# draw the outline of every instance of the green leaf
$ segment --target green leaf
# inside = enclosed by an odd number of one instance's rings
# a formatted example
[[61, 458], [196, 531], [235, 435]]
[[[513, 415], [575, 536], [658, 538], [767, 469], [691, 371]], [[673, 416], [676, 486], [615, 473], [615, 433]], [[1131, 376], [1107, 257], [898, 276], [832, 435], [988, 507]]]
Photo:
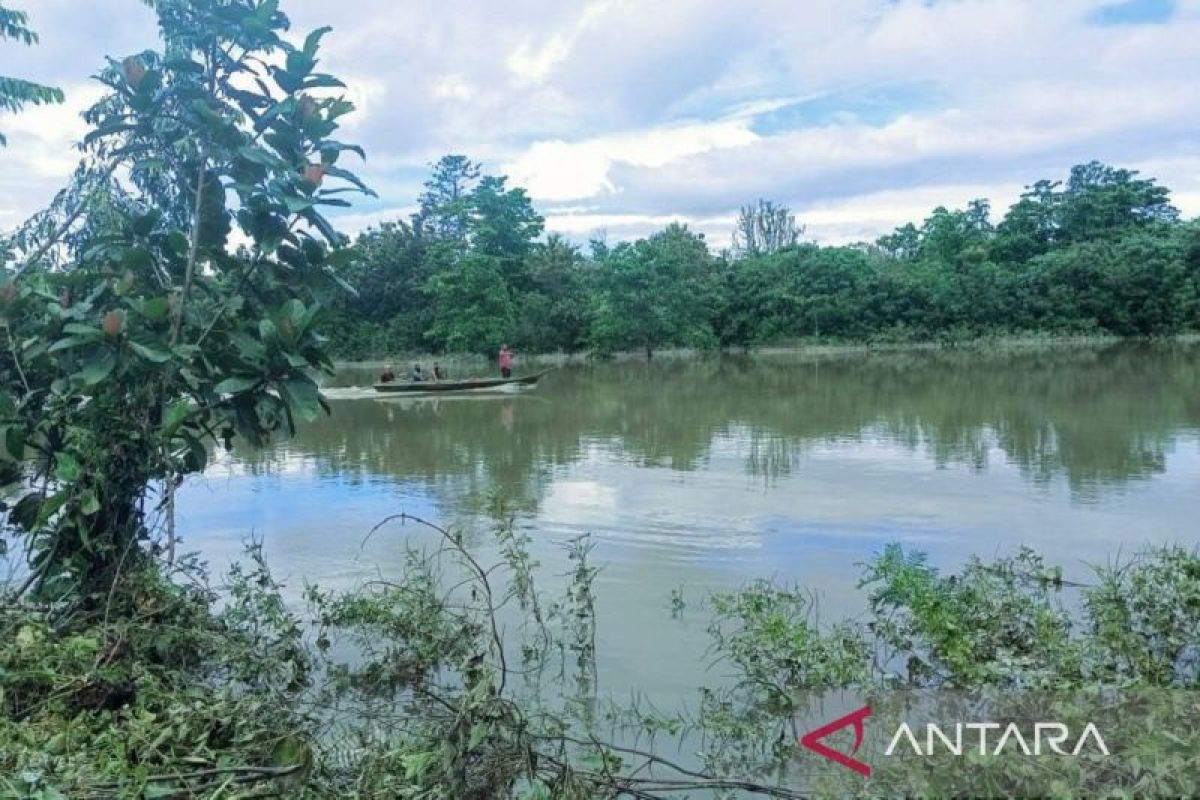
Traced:
[[91, 326], [78, 323], [68, 323], [63, 326], [63, 332], [70, 334], [98, 339], [102, 337], [103, 333], [98, 326]]
[[142, 247], [130, 247], [124, 249], [121, 256], [122, 260], [122, 264], [126, 269], [136, 271], [141, 271], [149, 267], [153, 261], [153, 256], [148, 250]]
[[342, 234], [338, 233], [326, 219], [321, 215], [310, 209], [304, 213], [305, 219], [315, 226], [330, 243], [336, 246], [341, 246], [345, 238]]
[[344, 83], [331, 75], [321, 73], [311, 75], [304, 79], [301, 85], [301, 89], [328, 88], [347, 88]]
[[366, 160], [366, 154], [362, 147], [356, 145], [343, 143], [339, 141], [331, 140], [326, 140], [320, 143], [320, 149], [323, 154], [327, 151], [339, 152], [344, 151], [355, 152], [362, 160]]
[[286, 63], [287, 80], [291, 82], [302, 80], [307, 76], [315, 66], [316, 60], [302, 51], [292, 51], [287, 54]]
[[355, 175], [349, 171], [335, 166], [330, 165], [326, 167], [326, 175], [343, 179], [351, 183], [365, 194], [373, 197], [377, 194], [372, 190]]
[[258, 377], [240, 376], [226, 378], [226, 379], [217, 384], [215, 391], [221, 394], [236, 394], [244, 392], [254, 388], [260, 384], [262, 380]]
[[289, 211], [293, 213], [299, 213], [312, 208], [315, 204], [313, 199], [295, 195], [289, 195], [284, 197], [284, 202]]
[[240, 332], [236, 332], [230, 335], [230, 340], [238, 350], [240, 356], [246, 361], [257, 362], [261, 360], [265, 355], [265, 349], [261, 342], [246, 333]]
[[47, 352], [52, 353], [59, 352], [83, 345], [92, 344], [96, 341], [92, 336], [87, 338], [76, 336], [61, 339], [55, 342], [49, 347]]
[[164, 363], [171, 360], [171, 354], [158, 349], [130, 341], [130, 347], [136, 354], [145, 359], [154, 363]]
[[310, 58], [314, 58], [318, 50], [319, 44], [322, 37], [333, 30], [331, 26], [323, 26], [312, 31], [306, 38], [303, 47], [303, 53]]
[[164, 415], [162, 426], [163, 434], [168, 437], [172, 436], [191, 411], [191, 405], [185, 401], [177, 401], [169, 406]]
[[16, 523], [25, 530], [31, 530], [36, 526], [39, 515], [40, 509], [44, 501], [44, 495], [34, 492], [24, 496], [13, 505], [10, 514], [10, 520]]
[[167, 243], [176, 255], [183, 256], [188, 252], [189, 244], [188, 236], [177, 230], [168, 234]]
[[305, 322], [307, 314], [305, 306], [302, 301], [296, 298], [292, 298], [285, 303], [282, 309], [283, 314], [290, 318], [297, 328], [302, 328]]
[[131, 131], [136, 129], [136, 124], [130, 123], [121, 118], [109, 120], [90, 132], [84, 137], [83, 144], [85, 148], [96, 141], [122, 132]]
[[89, 516], [96, 514], [100, 509], [100, 504], [94, 490], [88, 490], [84, 495], [80, 505], [80, 509], [84, 515]]
[[280, 159], [263, 149], [249, 145], [243, 145], [237, 149], [238, 155], [246, 160], [259, 165], [270, 167], [276, 167], [282, 164]]
[[306, 741], [294, 736], [287, 736], [277, 742], [272, 753], [271, 760], [274, 765], [280, 767], [287, 767], [302, 764], [307, 764], [311, 759], [311, 750]]
[[0, 456], [15, 461], [21, 461], [24, 457], [25, 444], [24, 437], [24, 430], [22, 426], [14, 424], [0, 425], [0, 444], [2, 448]]
[[189, 59], [180, 57], [167, 60], [164, 64], [164, 68], [171, 71], [195, 74], [204, 74], [204, 69], [203, 65]]
[[110, 350], [103, 350], [100, 355], [93, 358], [85, 364], [78, 374], [83, 379], [84, 385], [91, 386], [100, 383], [112, 373], [117, 363], [114, 353]]
[[467, 749], [473, 751], [486, 739], [490, 732], [487, 725], [481, 723], [477, 723], [471, 727], [468, 739]]
[[82, 467], [76, 458], [69, 452], [64, 451], [56, 454], [55, 477], [61, 481], [72, 482], [78, 479], [82, 474]]
[[184, 459], [184, 468], [190, 471], [197, 472], [202, 472], [207, 465], [208, 457], [207, 448], [197, 440], [191, 439], [188, 443], [189, 447]]
[[160, 220], [162, 216], [160, 212], [155, 209], [147, 213], [139, 215], [134, 218], [132, 222], [131, 227], [135, 234], [141, 236], [145, 236], [151, 233]]
[[151, 320], [160, 320], [166, 318], [169, 312], [169, 302], [166, 297], [161, 297], [141, 298], [131, 301], [131, 306], [136, 313]]
[[280, 393], [291, 409], [307, 422], [315, 420], [319, 415], [321, 408], [319, 390], [318, 386], [311, 380], [306, 378], [298, 378], [283, 382], [279, 387]]

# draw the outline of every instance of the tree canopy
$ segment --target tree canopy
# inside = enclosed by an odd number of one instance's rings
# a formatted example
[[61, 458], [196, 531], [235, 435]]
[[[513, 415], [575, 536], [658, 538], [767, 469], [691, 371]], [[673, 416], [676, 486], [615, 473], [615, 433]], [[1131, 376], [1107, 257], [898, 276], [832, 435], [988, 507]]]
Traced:
[[1, 247], [0, 324], [6, 340], [0, 354], [0, 456], [25, 474], [24, 489], [8, 517], [27, 540], [34, 584], [40, 593], [72, 590], [86, 598], [112, 582], [115, 570], [157, 550], [173, 551], [174, 537], [154, 542], [149, 517], [173, 509], [173, 490], [183, 476], [204, 469], [212, 443], [230, 446], [234, 436], [253, 444], [323, 411], [316, 377], [332, 365], [315, 322], [323, 305], [342, 292], [339, 273], [353, 253], [322, 211], [347, 204], [343, 191], [369, 191], [343, 164], [342, 154], [362, 150], [333, 138], [339, 120], [353, 108], [340, 94], [341, 81], [317, 69], [322, 27], [295, 44], [282, 36], [291, 24], [275, 3], [219, 3], [202, 0], [157, 0], [163, 47], [110, 60], [98, 77], [108, 92], [84, 115], [91, 128], [84, 140], [85, 158], [73, 181], [52, 206]]
[[347, 276], [363, 292], [342, 302], [334, 335], [337, 353], [359, 357], [398, 352], [491, 351], [503, 340], [527, 351], [634, 350], [650, 353], [664, 347], [752, 346], [803, 341], [875, 341], [956, 340], [987, 335], [1059, 334], [1166, 335], [1200, 328], [1200, 228], [1181, 220], [1166, 188], [1134, 171], [1093, 162], [1072, 167], [1065, 180], [1039, 179], [997, 220], [987, 199], [974, 199], [963, 208], [937, 207], [922, 222], [905, 224], [873, 243], [826, 247], [800, 241], [804, 228], [785, 205], [763, 199], [741, 208], [730, 252], [713, 253], [703, 238], [679, 223], [642, 239], [612, 245], [597, 239], [587, 254], [556, 234], [542, 240], [543, 222], [525, 193], [464, 155], [452, 155], [437, 162], [412, 223], [396, 222], [367, 231], [357, 241], [362, 259]]

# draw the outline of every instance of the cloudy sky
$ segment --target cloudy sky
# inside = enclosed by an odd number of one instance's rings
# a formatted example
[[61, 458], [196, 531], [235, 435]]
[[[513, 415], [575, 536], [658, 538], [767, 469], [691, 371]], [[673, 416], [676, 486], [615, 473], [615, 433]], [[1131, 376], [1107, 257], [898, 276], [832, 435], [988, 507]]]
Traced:
[[[351, 230], [411, 212], [429, 163], [448, 151], [465, 153], [527, 187], [551, 228], [580, 241], [603, 229], [611, 240], [643, 235], [677, 218], [704, 232], [718, 245], [727, 241], [737, 207], [760, 196], [787, 203], [819, 242], [870, 239], [941, 204], [955, 206], [981, 195], [1003, 210], [1031, 181], [1063, 175], [1071, 164], [1095, 158], [1142, 170], [1173, 189], [1176, 204], [1189, 216], [1200, 215], [1200, 0], [504, 0], [282, 0], [298, 34], [327, 23], [336, 29], [325, 41], [323, 68], [345, 79], [359, 108], [343, 138], [364, 143], [370, 159], [361, 171], [381, 197], [346, 214], [341, 224]], [[108, 54], [119, 57], [155, 44], [154, 16], [136, 0], [4, 0], [28, 12], [43, 41], [39, 47], [0, 46], [0, 71], [59, 85], [67, 91], [67, 105], [0, 119], [11, 144], [0, 152], [0, 228], [11, 226], [47, 201], [74, 165], [73, 145], [83, 134], [78, 112], [99, 94], [88, 78]]]

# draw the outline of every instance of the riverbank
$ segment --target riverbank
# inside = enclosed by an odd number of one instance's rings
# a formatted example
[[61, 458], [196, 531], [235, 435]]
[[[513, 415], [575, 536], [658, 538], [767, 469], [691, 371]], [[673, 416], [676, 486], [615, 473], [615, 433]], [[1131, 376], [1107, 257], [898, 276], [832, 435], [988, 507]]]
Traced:
[[[818, 358], [860, 354], [920, 352], [990, 352], [1023, 351], [1044, 348], [1090, 347], [1139, 342], [1167, 342], [1190, 343], [1200, 342], [1200, 332], [1164, 337], [1127, 337], [1084, 335], [1037, 335], [980, 337], [957, 341], [882, 342], [837, 342], [805, 340], [757, 347], [708, 349], [670, 348], [654, 351], [650, 361], [684, 361], [729, 356]], [[476, 354], [441, 354], [407, 352], [386, 354], [374, 358], [334, 360], [336, 368], [362, 376], [390, 364], [403, 377], [415, 363], [427, 370], [435, 363], [444, 366], [453, 377], [490, 376], [495, 370], [494, 359]], [[517, 373], [525, 366], [533, 370], [567, 365], [600, 362], [643, 362], [647, 360], [644, 351], [624, 351], [609, 354], [585, 353], [518, 353]], [[329, 386], [346, 385], [335, 378]]]
[[[586, 541], [573, 544], [576, 568], [561, 596], [541, 592], [541, 571], [527, 554], [528, 535], [503, 522], [493, 532], [507, 554], [499, 564], [481, 564], [453, 531], [434, 528], [442, 543], [433, 552], [413, 553], [406, 573], [341, 594], [310, 587], [305, 615], [288, 610], [255, 548], [218, 589], [194, 565], [175, 571], [151, 565], [124, 576], [110, 608], [85, 610], [70, 605], [0, 605], [0, 632], [11, 645], [0, 652], [0, 797], [58, 798], [453, 797], [463, 800], [608, 798], [636, 786], [638, 797], [665, 800], [686, 792], [728, 789], [777, 798], [919, 795], [1090, 795], [1193, 796], [1200, 788], [1196, 761], [1200, 736], [1194, 632], [1200, 625], [1200, 554], [1173, 548], [1153, 550], [1094, 571], [1086, 584], [1071, 584], [1032, 551], [970, 563], [952, 576], [931, 568], [920, 553], [890, 547], [862, 569], [870, 617], [821, 624], [809, 593], [761, 580], [740, 591], [691, 600], [676, 594], [660, 625], [690, 613], [711, 619], [712, 654], [730, 680], [700, 690], [695, 710], [654, 708], [602, 695], [603, 677], [596, 672], [598, 614], [590, 587], [597, 572]], [[1012, 748], [965, 760], [881, 759], [880, 718], [903, 720], [916, 692], [926, 692], [925, 708], [980, 713], [980, 699], [995, 719], [1044, 718], [1100, 726], [1107, 743], [1055, 762], [1054, 770]], [[795, 720], [829, 715], [814, 703], [833, 692], [873, 698], [874, 722], [860, 758], [871, 760], [870, 781], [796, 746]], [[527, 624], [518, 630], [496, 625], [497, 604], [520, 605]], [[700, 752], [681, 755], [671, 741], [684, 730], [704, 732]]]

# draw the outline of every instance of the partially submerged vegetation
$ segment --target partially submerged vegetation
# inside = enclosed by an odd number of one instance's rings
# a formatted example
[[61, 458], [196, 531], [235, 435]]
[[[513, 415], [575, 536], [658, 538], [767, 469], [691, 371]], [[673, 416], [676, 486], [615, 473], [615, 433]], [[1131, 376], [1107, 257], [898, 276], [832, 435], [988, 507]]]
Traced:
[[[1195, 691], [1200, 688], [1200, 555], [1168, 547], [1097, 571], [1087, 587], [1069, 584], [1030, 550], [988, 562], [973, 560], [955, 575], [942, 575], [916, 554], [890, 547], [862, 568], [871, 611], [866, 618], [818, 625], [807, 592], [761, 581], [734, 593], [687, 600], [678, 592], [660, 615], [710, 614], [715, 684], [698, 688], [696, 708], [670, 710], [617, 703], [597, 690], [596, 626], [620, 623], [596, 618], [591, 587], [595, 572], [586, 539], [568, 543], [573, 572], [562, 593], [546, 595], [516, 519], [495, 509], [502, 564], [480, 565], [457, 532], [398, 515], [372, 535], [393, 537], [403, 522], [435, 536], [410, 543], [405, 572], [336, 595], [309, 586], [304, 610], [289, 608], [255, 546], [222, 586], [209, 587], [199, 566], [187, 560], [171, 573], [153, 566], [123, 576], [110, 605], [85, 612], [78, 603], [4, 605], [0, 622], [8, 646], [0, 656], [3, 691], [0, 751], [0, 797], [170, 797], [645, 798], [752, 795], [774, 797], [987, 794], [1191, 795], [1199, 790]], [[816, 712], [831, 691], [849, 691], [872, 701], [878, 719], [913, 691], [959, 692], [941, 705], [962, 714], [989, 697], [997, 718], [1053, 710], [1055, 720], [1098, 720], [1120, 760], [1055, 758], [1054, 762], [988, 758], [878, 761], [871, 779], [800, 756], [798, 721]]]

